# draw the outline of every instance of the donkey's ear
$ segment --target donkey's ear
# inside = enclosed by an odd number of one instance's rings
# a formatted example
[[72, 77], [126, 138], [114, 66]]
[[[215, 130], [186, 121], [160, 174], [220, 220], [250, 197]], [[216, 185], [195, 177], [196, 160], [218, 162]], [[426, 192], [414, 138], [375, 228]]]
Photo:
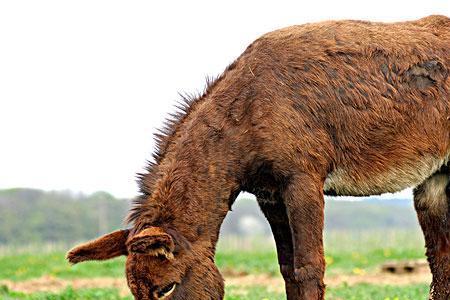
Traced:
[[121, 230], [110, 233], [103, 236], [97, 239], [78, 246], [74, 248], [68, 252], [66, 257], [70, 263], [75, 264], [83, 261], [92, 260], [105, 260], [113, 258], [122, 255], [127, 255], [126, 241], [129, 234], [129, 229], [125, 230]]
[[159, 227], [150, 227], [143, 230], [139, 233], [135, 235], [127, 242], [128, 250], [131, 253], [138, 254], [142, 254], [156, 256], [163, 256], [168, 259], [172, 259], [175, 248], [175, 243], [173, 237], [169, 234], [163, 229]]

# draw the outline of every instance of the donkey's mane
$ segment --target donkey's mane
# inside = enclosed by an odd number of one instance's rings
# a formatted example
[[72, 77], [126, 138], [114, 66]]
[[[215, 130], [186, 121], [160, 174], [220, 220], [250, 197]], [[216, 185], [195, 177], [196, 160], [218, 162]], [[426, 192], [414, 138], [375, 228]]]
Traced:
[[158, 178], [158, 166], [164, 157], [171, 142], [177, 131], [183, 123], [188, 115], [194, 110], [198, 103], [205, 99], [224, 77], [226, 73], [234, 67], [235, 63], [231, 63], [222, 74], [216, 77], [206, 77], [206, 85], [202, 92], [198, 93], [179, 93], [181, 98], [175, 106], [175, 112], [169, 113], [169, 117], [163, 122], [163, 126], [154, 134], [155, 145], [155, 149], [152, 154], [152, 160], [147, 160], [147, 164], [143, 173], [137, 173], [137, 181], [139, 188], [139, 195], [133, 199], [132, 206], [126, 219], [127, 224], [133, 223], [149, 206], [145, 205], [153, 192], [155, 184]]

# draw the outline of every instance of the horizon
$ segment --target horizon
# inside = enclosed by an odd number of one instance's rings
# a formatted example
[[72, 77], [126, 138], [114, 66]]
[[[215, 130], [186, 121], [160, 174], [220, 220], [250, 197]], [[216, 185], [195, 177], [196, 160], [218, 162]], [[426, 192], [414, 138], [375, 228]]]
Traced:
[[[379, 195], [363, 196], [329, 196], [325, 195], [324, 200], [355, 202], [372, 200], [377, 201], [404, 200], [411, 201], [413, 200], [412, 191], [411, 189], [407, 189], [400, 192], [394, 193], [384, 193]], [[109, 192], [105, 190], [99, 190], [88, 193], [81, 191], [77, 191], [69, 189], [50, 189], [48, 190], [39, 188], [29, 187], [13, 187], [9, 188], [0, 188], [0, 193], [1, 191], [22, 190], [20, 189], [27, 190], [25, 189], [40, 191], [46, 193], [55, 193], [68, 194], [72, 196], [86, 197], [90, 197], [97, 193], [106, 193], [119, 200], [131, 200], [139, 195], [137, 194], [132, 197], [120, 197]], [[236, 201], [243, 199], [256, 200], [256, 198], [253, 194], [243, 191], [242, 190], [236, 199]]]

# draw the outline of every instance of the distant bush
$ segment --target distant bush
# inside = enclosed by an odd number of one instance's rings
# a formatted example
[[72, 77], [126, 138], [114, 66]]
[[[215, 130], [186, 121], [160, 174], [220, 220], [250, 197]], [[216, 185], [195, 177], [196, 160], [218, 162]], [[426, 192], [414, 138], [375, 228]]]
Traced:
[[116, 199], [108, 193], [100, 192], [89, 195], [77, 195], [67, 192], [48, 192], [32, 189], [11, 189], [0, 191], [0, 244], [25, 244], [45, 242], [70, 242], [94, 238], [98, 235], [122, 227], [122, 222], [129, 205], [128, 201]]

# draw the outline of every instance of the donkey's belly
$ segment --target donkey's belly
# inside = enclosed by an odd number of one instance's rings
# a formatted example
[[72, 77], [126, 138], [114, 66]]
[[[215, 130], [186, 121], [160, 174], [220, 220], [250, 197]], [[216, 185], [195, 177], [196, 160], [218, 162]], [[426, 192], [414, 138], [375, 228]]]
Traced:
[[375, 195], [385, 193], [392, 193], [400, 191], [406, 188], [416, 186], [424, 181], [448, 162], [449, 155], [439, 158], [430, 155], [416, 161], [410, 161], [401, 165], [393, 164], [388, 171], [376, 173], [371, 170], [365, 174], [361, 174], [361, 169], [349, 169], [344, 167], [338, 168], [328, 174], [324, 184], [324, 191], [332, 194], [346, 196], [360, 196]]

